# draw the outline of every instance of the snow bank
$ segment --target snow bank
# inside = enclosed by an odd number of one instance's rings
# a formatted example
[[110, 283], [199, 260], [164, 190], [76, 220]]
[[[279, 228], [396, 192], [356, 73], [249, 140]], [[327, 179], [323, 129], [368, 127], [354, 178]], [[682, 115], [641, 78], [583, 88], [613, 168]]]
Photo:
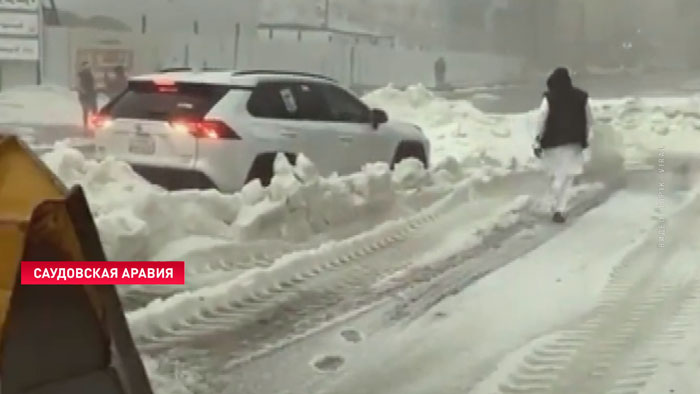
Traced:
[[54, 86], [27, 86], [9, 89], [0, 93], [0, 123], [68, 125], [82, 125], [82, 111], [78, 100], [77, 93], [65, 88]]
[[[478, 110], [467, 100], [450, 100], [439, 97], [419, 84], [401, 91], [391, 86], [372, 92], [363, 98], [368, 104], [385, 109], [392, 118], [414, 123], [422, 127], [432, 141], [434, 158], [440, 159], [451, 156], [472, 167], [490, 166], [504, 168], [533, 168], [538, 162], [532, 157], [531, 148], [535, 130], [535, 113], [507, 114], [488, 114]], [[616, 133], [616, 140], [623, 144], [621, 153], [629, 165], [658, 158], [661, 149], [668, 153], [695, 154], [700, 153], [700, 98], [696, 97], [680, 98], [631, 98], [612, 100], [593, 100], [593, 108], [597, 124], [594, 133]], [[539, 103], [533, 98], [533, 108]]]
[[629, 98], [618, 100], [598, 100], [593, 103], [593, 109], [598, 122], [612, 126], [624, 139], [624, 153], [628, 164], [657, 159], [663, 150], [666, 154], [674, 154], [691, 155], [700, 153], [700, 96], [683, 98]]
[[531, 128], [532, 117], [527, 114], [507, 115], [499, 115], [483, 113], [466, 100], [448, 100], [437, 96], [421, 85], [415, 85], [403, 91], [390, 86], [373, 92], [362, 98], [370, 105], [384, 109], [389, 113], [390, 118], [414, 123], [423, 128], [432, 143], [434, 159], [440, 160], [452, 156], [472, 167], [487, 166], [511, 168], [530, 168], [534, 163], [530, 149], [532, 138]]
[[[128, 164], [112, 159], [100, 161], [89, 160], [80, 152], [64, 144], [58, 144], [54, 150], [41, 156], [50, 168], [68, 185], [79, 184], [84, 187], [107, 253], [111, 259], [126, 260], [143, 260], [167, 254], [170, 259], [175, 259], [206, 246], [208, 251], [214, 245], [226, 245], [226, 253], [231, 253], [232, 243], [240, 246], [256, 240], [279, 240], [291, 242], [303, 242], [341, 227], [364, 221], [371, 221], [372, 217], [393, 209], [402, 214], [412, 210], [406, 203], [413, 195], [432, 192], [438, 196], [448, 192], [452, 184], [464, 178], [459, 166], [452, 160], [444, 160], [429, 172], [409, 159], [399, 165], [396, 172], [391, 172], [386, 164], [367, 165], [362, 172], [346, 176], [320, 177], [314, 165], [302, 156], [298, 160], [296, 166], [291, 166], [281, 155], [275, 163], [275, 175], [269, 187], [264, 188], [258, 183], [250, 183], [240, 193], [229, 195], [213, 191], [191, 191], [169, 192], [149, 183], [134, 172]], [[172, 253], [175, 246], [180, 248], [179, 253]]]

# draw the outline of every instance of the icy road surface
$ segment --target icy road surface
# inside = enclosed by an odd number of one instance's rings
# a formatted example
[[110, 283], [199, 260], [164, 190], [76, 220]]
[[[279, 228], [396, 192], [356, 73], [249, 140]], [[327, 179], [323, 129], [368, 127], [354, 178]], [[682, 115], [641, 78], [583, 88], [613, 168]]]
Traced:
[[[435, 249], [461, 256], [461, 264], [432, 277], [428, 284], [410, 286], [362, 316], [340, 322], [317, 335], [236, 368], [227, 377], [230, 383], [227, 393], [411, 394], [454, 393], [570, 393], [574, 386], [579, 393], [647, 393], [670, 392], [683, 382], [669, 380], [667, 366], [674, 360], [680, 364], [694, 361], [677, 357], [684, 343], [696, 344], [700, 341], [692, 333], [700, 302], [700, 273], [696, 261], [700, 240], [696, 235], [700, 227], [700, 198], [685, 185], [665, 191], [663, 207], [656, 189], [660, 181], [670, 182], [670, 178], [658, 178], [652, 173], [631, 174], [628, 186], [563, 229], [537, 222], [492, 244], [488, 252], [471, 256], [458, 245], [435, 245]], [[478, 274], [503, 267], [483, 278]], [[433, 255], [432, 261], [441, 261], [445, 256]], [[662, 245], [659, 236], [662, 229], [666, 233]], [[449, 229], [442, 232], [449, 241]]]
[[[638, 242], [658, 230], [660, 218], [682, 205], [692, 178], [673, 174], [660, 178], [653, 172], [629, 172], [626, 185], [581, 184], [576, 190], [574, 216], [568, 226], [555, 226], [539, 212], [532, 197], [543, 186], [527, 175], [516, 176], [477, 190], [467, 183], [456, 186], [454, 192], [413, 215], [389, 221], [369, 231], [310, 250], [287, 254], [265, 269], [254, 270], [214, 286], [184, 292], [128, 314], [132, 332], [153, 373], [175, 377], [191, 392], [257, 393], [262, 392], [315, 393], [401, 393], [466, 392], [491, 373], [507, 355], [539, 336], [583, 318], [604, 294], [609, 274], [622, 269]], [[332, 347], [312, 344], [330, 335], [340, 336], [356, 345], [338, 355]], [[659, 208], [658, 183], [667, 182], [665, 206]], [[499, 381], [498, 389], [518, 391]]]

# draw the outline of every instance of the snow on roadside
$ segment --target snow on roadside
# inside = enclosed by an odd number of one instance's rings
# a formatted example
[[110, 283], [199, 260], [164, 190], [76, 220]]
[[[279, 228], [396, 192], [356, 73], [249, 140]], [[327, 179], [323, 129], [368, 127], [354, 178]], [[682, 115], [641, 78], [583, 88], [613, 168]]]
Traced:
[[[433, 146], [433, 154], [438, 160], [451, 155], [470, 167], [493, 166], [503, 168], [532, 168], [537, 165], [530, 148], [534, 137], [535, 112], [512, 114], [491, 114], [482, 112], [466, 100], [450, 100], [439, 97], [421, 85], [416, 85], [403, 90], [389, 86], [370, 93], [363, 98], [369, 105], [385, 109], [391, 118], [414, 123], [423, 128]], [[593, 108], [597, 126], [594, 133], [615, 133], [624, 144], [622, 153], [629, 165], [657, 159], [662, 149], [667, 153], [700, 154], [700, 96], [676, 98], [631, 98], [600, 100], [593, 100]], [[539, 103], [533, 97], [533, 108]]]
[[43, 85], [39, 86], [22, 86], [8, 89], [0, 93], [0, 124], [21, 124], [34, 125], [38, 124], [59, 125], [82, 125], [82, 112], [76, 92], [63, 87], [50, 85]]
[[[228, 195], [213, 191], [191, 191], [169, 192], [149, 183], [135, 173], [127, 163], [112, 159], [97, 161], [88, 159], [80, 152], [60, 143], [54, 150], [41, 157], [67, 185], [79, 184], [84, 187], [107, 253], [111, 259], [126, 260], [142, 260], [165, 254], [167, 250], [194, 237], [198, 240], [189, 244], [197, 251], [201, 245], [217, 244], [217, 240], [236, 246], [257, 240], [273, 240], [289, 242], [305, 242], [341, 227], [371, 220], [374, 215], [393, 210], [398, 216], [415, 210], [407, 202], [417, 194], [426, 193], [438, 197], [448, 192], [454, 183], [464, 179], [460, 166], [449, 160], [440, 163], [428, 171], [408, 160], [399, 165], [396, 172], [391, 172], [386, 164], [368, 164], [362, 172], [346, 176], [319, 177], [314, 165], [301, 156], [296, 166], [291, 166], [281, 155], [275, 164], [275, 176], [270, 186], [264, 189], [259, 183], [250, 183], [239, 193]], [[192, 251], [182, 247], [180, 258]], [[168, 253], [170, 259], [179, 258], [176, 253]]]
[[[202, 310], [214, 310], [224, 305], [230, 305], [236, 301], [241, 302], [258, 294], [263, 294], [285, 284], [289, 284], [309, 273], [324, 270], [330, 261], [334, 261], [350, 251], [367, 248], [392, 234], [429, 215], [450, 215], [456, 207], [462, 207], [469, 199], [473, 185], [470, 179], [466, 179], [453, 187], [453, 191], [437, 202], [419, 213], [387, 221], [371, 230], [343, 240], [328, 242], [315, 249], [299, 251], [287, 254], [278, 259], [269, 267], [262, 269], [251, 269], [231, 280], [221, 282], [215, 286], [203, 287], [193, 291], [184, 291], [164, 300], [158, 299], [143, 308], [129, 313], [128, 318], [134, 338], [148, 338], [159, 330], [176, 325], [186, 316], [201, 315]], [[525, 196], [520, 196], [491, 214], [479, 224], [469, 223], [468, 228], [474, 231], [473, 237], [483, 237], [490, 231], [494, 231], [500, 226], [504, 226], [529, 205], [530, 199]], [[462, 240], [458, 244], [464, 247]]]
[[433, 150], [433, 157], [438, 160], [451, 156], [471, 167], [490, 166], [504, 168], [531, 168], [534, 164], [530, 149], [532, 138], [531, 127], [532, 117], [527, 114], [499, 115], [483, 113], [466, 100], [450, 100], [439, 97], [421, 85], [408, 87], [404, 92], [391, 86], [370, 93], [362, 99], [372, 106], [381, 108], [387, 111], [391, 119], [412, 122], [423, 128], [426, 135], [430, 138]]
[[623, 135], [625, 148], [625, 157], [628, 163], [634, 164], [651, 159], [655, 161], [663, 150], [666, 155], [674, 154], [691, 155], [700, 153], [700, 96], [683, 98], [630, 98], [614, 100], [596, 100], [592, 105], [598, 122], [611, 126]]

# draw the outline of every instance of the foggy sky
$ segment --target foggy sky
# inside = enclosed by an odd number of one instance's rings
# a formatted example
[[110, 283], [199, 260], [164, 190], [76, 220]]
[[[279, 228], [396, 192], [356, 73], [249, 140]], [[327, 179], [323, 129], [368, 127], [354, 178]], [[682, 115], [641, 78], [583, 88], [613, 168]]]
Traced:
[[226, 0], [87, 0], [54, 0], [58, 9], [69, 11], [85, 17], [97, 15], [105, 15], [121, 20], [136, 29], [140, 26], [142, 15], [147, 14], [151, 24], [168, 24], [175, 28], [179, 26], [187, 30], [194, 19], [204, 22], [210, 22], [214, 25], [226, 24], [236, 20], [249, 20], [257, 14], [260, 0], [244, 0], [238, 1]]

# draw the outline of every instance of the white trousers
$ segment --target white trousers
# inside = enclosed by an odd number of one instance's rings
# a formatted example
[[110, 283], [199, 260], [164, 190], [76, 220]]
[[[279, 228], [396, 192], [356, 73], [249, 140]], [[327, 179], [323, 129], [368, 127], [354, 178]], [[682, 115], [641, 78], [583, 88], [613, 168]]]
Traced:
[[552, 203], [551, 208], [553, 212], [559, 212], [564, 213], [567, 209], [571, 190], [573, 186], [575, 177], [583, 173], [584, 159], [583, 152], [580, 146], [576, 145], [568, 145], [544, 150], [542, 154], [542, 164], [550, 179], [549, 189], [547, 195], [547, 199]]
[[548, 192], [548, 199], [551, 203], [551, 208], [552, 212], [557, 212], [564, 213], [568, 208], [568, 204], [575, 177], [570, 175], [565, 175], [563, 176], [556, 176], [550, 177], [550, 184]]

